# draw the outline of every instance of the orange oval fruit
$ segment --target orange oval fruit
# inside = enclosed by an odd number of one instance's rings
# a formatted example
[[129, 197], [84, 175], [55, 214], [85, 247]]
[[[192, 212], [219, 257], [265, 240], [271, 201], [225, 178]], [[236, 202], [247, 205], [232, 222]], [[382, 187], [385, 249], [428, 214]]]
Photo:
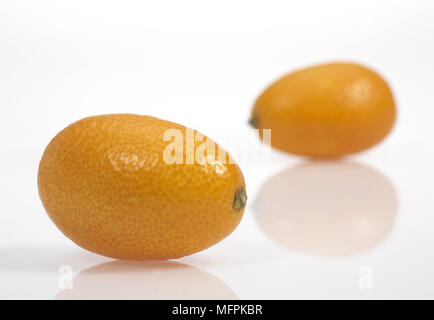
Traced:
[[276, 148], [293, 154], [314, 157], [337, 157], [361, 151], [371, 147], [383, 139], [391, 130], [395, 122], [396, 112], [394, 100], [391, 90], [385, 80], [372, 70], [356, 64], [348, 63], [330, 63], [307, 68], [288, 74], [274, 83], [263, 92], [255, 102], [252, 112], [251, 124], [260, 129], [271, 129], [271, 145]]
[[[215, 145], [205, 150], [198, 141], [203, 140], [209, 147], [211, 140], [181, 125], [152, 117], [127, 114], [113, 114], [86, 118], [72, 124], [56, 135], [46, 148], [39, 165], [38, 184], [40, 197], [49, 216], [61, 231], [78, 245], [90, 251], [112, 258], [138, 260], [179, 258], [210, 247], [230, 234], [240, 222], [246, 201], [244, 178], [238, 166], [232, 161], [226, 161], [224, 150]], [[217, 148], [219, 157], [213, 155]], [[193, 151], [194, 163], [190, 160]]]

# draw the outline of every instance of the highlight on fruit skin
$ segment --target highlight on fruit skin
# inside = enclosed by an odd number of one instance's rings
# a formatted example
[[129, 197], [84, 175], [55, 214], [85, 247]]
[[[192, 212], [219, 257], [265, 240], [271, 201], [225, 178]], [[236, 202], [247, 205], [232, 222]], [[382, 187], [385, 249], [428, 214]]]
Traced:
[[[113, 114], [85, 118], [70, 125], [57, 134], [46, 148], [39, 165], [38, 180], [39, 195], [50, 218], [65, 235], [80, 246], [90, 251], [113, 258], [131, 260], [162, 260], [178, 258], [203, 250], [217, 243], [230, 234], [237, 226], [242, 218], [247, 199], [244, 178], [240, 168], [232, 161], [225, 161], [230, 156], [213, 158], [212, 149], [203, 148], [203, 143], [209, 146], [210, 139], [182, 125], [148, 116], [128, 114]], [[193, 149], [187, 150], [188, 132], [193, 132]], [[190, 150], [198, 158], [192, 163], [187, 160]], [[175, 154], [176, 162], [170, 163], [165, 157]], [[215, 155], [223, 149], [215, 144]], [[204, 142], [198, 142], [197, 136], [202, 137]], [[172, 137], [169, 133], [178, 133]]]
[[391, 90], [385, 80], [378, 74], [369, 68], [353, 63], [336, 62], [336, 63], [323, 64], [299, 70], [288, 74], [273, 83], [259, 96], [254, 104], [249, 122], [254, 127], [258, 129], [272, 129], [271, 145], [276, 148], [293, 154], [317, 158], [338, 157], [362, 151], [372, 147], [385, 138], [393, 128], [396, 117], [396, 109], [394, 100]]

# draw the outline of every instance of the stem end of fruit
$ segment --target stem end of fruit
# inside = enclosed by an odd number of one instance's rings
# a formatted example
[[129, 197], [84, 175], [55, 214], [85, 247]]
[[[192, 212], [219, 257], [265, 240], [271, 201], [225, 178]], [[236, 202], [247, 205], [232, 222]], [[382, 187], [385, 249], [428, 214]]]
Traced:
[[248, 122], [253, 128], [257, 129], [258, 127], [258, 121], [256, 116], [252, 115], [249, 120]]
[[233, 204], [233, 208], [238, 211], [246, 207], [247, 198], [246, 191], [244, 187], [241, 187], [235, 192]]

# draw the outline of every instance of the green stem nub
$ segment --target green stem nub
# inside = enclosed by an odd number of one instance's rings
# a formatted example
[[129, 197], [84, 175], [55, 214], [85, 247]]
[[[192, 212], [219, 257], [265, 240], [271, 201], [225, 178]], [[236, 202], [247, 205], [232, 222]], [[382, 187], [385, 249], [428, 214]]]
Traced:
[[234, 196], [233, 207], [234, 209], [239, 211], [239, 210], [243, 209], [246, 205], [247, 199], [245, 188], [241, 187], [236, 192]]
[[249, 120], [248, 122], [253, 128], [257, 129], [258, 127], [258, 121], [256, 116], [252, 115]]

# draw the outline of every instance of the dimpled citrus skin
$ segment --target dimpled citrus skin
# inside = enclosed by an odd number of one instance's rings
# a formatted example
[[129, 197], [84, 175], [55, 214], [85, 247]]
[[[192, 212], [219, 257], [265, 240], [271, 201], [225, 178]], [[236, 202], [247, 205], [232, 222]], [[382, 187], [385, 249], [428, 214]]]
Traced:
[[362, 151], [378, 143], [388, 134], [394, 125], [396, 114], [394, 99], [387, 83], [375, 72], [365, 67], [349, 63], [330, 63], [304, 69], [288, 74], [274, 83], [264, 91], [254, 104], [251, 121], [254, 126], [260, 129], [271, 129], [271, 145], [278, 149], [295, 154], [313, 157], [335, 157]]
[[163, 151], [171, 141], [163, 141], [163, 134], [168, 129], [179, 129], [184, 137], [184, 161], [186, 152], [184, 126], [152, 117], [127, 114], [116, 114], [90, 117], [73, 123], [56, 135], [46, 148], [39, 165], [38, 184], [40, 197], [49, 216], [61, 231], [78, 245], [90, 251], [112, 258], [138, 260], [179, 258], [207, 248], [220, 241], [232, 232], [240, 222], [244, 210], [233, 207], [235, 193], [241, 188], [245, 189], [244, 178], [238, 166], [228, 162], [210, 161], [192, 164], [167, 164], [163, 158]]

